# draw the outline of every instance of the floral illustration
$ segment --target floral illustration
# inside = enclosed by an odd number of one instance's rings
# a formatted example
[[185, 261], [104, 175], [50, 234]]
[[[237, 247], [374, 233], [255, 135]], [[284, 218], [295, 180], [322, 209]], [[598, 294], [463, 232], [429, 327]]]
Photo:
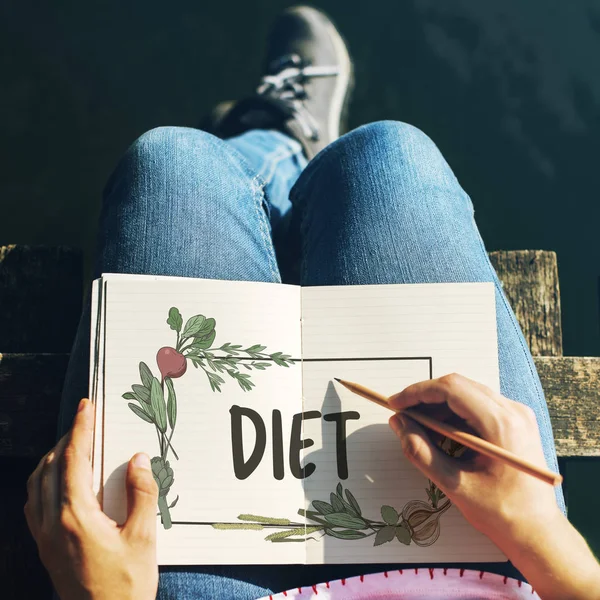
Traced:
[[216, 320], [199, 314], [191, 317], [183, 327], [183, 318], [179, 310], [174, 307], [169, 310], [167, 323], [176, 334], [175, 346], [159, 348], [156, 358], [160, 378], [156, 377], [145, 362], [139, 362], [140, 383], [132, 385], [131, 390], [123, 394], [123, 398], [132, 401], [127, 404], [136, 416], [155, 427], [160, 455], [151, 458], [152, 473], [159, 489], [158, 507], [164, 529], [169, 529], [172, 525], [170, 510], [178, 501], [179, 495], [169, 504], [167, 497], [174, 482], [174, 472], [168, 457], [170, 451], [175, 459], [179, 459], [172, 442], [177, 420], [177, 401], [174, 380], [180, 378], [187, 372], [188, 361], [205, 374], [213, 392], [220, 392], [228, 377], [236, 381], [243, 391], [251, 391], [255, 385], [251, 377], [252, 370], [265, 370], [273, 365], [287, 368], [294, 362], [290, 356], [281, 352], [265, 353], [266, 346], [257, 344], [244, 348], [239, 344], [225, 343], [217, 347], [213, 346], [216, 338]]
[[[265, 537], [265, 541], [276, 543], [289, 542], [304, 542], [326, 536], [346, 540], [357, 540], [373, 537], [373, 547], [395, 541], [405, 545], [430, 546], [436, 542], [441, 533], [440, 518], [450, 508], [451, 503], [437, 486], [429, 479], [429, 487], [425, 489], [429, 502], [421, 500], [411, 500], [405, 503], [400, 511], [389, 505], [381, 505], [380, 514], [374, 519], [365, 516], [358, 502], [349, 489], [344, 489], [341, 483], [337, 484], [335, 491], [330, 493], [329, 502], [322, 500], [311, 501], [312, 510], [299, 509], [298, 514], [306, 520], [302, 522], [295, 522], [288, 519], [242, 514], [237, 517], [238, 522], [230, 523], [212, 523], [213, 528], [224, 530], [253, 530], [276, 529]], [[461, 445], [444, 438], [439, 446], [451, 456], [458, 456], [463, 449]]]

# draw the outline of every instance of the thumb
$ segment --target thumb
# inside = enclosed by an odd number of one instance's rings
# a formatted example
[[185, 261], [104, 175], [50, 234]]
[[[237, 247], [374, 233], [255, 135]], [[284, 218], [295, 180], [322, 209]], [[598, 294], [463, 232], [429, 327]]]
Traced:
[[436, 447], [423, 427], [409, 417], [398, 413], [389, 419], [389, 425], [400, 439], [404, 455], [427, 477], [446, 492], [455, 488], [458, 482], [459, 467], [455, 460]]
[[145, 453], [137, 453], [130, 461], [128, 465], [126, 480], [128, 512], [128, 517], [123, 530], [130, 538], [148, 541], [154, 544], [156, 540], [156, 520], [158, 493], [158, 488], [152, 474], [150, 459]]

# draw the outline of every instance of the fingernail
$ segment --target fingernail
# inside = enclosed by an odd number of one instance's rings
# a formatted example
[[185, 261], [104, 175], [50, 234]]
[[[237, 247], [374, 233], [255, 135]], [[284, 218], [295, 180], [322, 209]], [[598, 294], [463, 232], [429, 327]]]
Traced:
[[139, 453], [134, 456], [133, 460], [133, 464], [137, 467], [150, 470], [151, 466], [150, 460], [147, 454], [143, 453]]
[[78, 406], [78, 410], [77, 411], [78, 413], [84, 410], [86, 407], [88, 403], [88, 400], [84, 398], [84, 399], [81, 400]]

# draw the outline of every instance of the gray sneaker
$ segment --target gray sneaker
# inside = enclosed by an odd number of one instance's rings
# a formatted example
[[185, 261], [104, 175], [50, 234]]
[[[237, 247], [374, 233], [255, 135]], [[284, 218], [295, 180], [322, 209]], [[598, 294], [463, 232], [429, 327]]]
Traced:
[[299, 6], [284, 11], [276, 20], [271, 29], [268, 39], [265, 73], [254, 95], [237, 102], [223, 103], [217, 106], [209, 119], [202, 124], [202, 128], [222, 138], [232, 137], [251, 129], [277, 129], [298, 140], [303, 146], [306, 156], [310, 159], [326, 146], [340, 136], [345, 120], [353, 82], [352, 63], [345, 43], [333, 24], [323, 13], [311, 7]]

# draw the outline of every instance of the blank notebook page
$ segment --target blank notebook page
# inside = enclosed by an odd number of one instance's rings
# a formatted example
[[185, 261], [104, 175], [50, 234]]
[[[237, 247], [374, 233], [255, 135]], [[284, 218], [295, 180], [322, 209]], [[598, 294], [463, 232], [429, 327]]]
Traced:
[[[331, 495], [341, 483], [343, 500], [348, 501], [346, 490], [350, 491], [364, 517], [372, 522], [373, 528], [356, 531], [351, 512], [338, 506], [335, 510], [344, 514], [333, 534], [306, 543], [307, 563], [501, 561], [507, 559], [490, 541], [468, 524], [456, 509], [441, 498], [436, 512], [428, 501], [428, 480], [403, 457], [399, 441], [387, 424], [391, 412], [352, 393], [333, 381], [335, 377], [360, 383], [385, 395], [390, 395], [413, 383], [457, 371], [498, 391], [499, 385], [494, 289], [491, 283], [326, 287], [302, 288], [303, 393], [304, 411], [318, 411], [323, 415], [345, 414], [346, 449], [340, 449], [339, 420], [310, 419], [304, 420], [304, 437], [313, 439], [315, 444], [305, 450], [304, 461], [315, 465], [314, 473], [305, 480], [305, 508], [314, 500], [340, 505]], [[404, 527], [398, 528], [404, 518], [411, 525], [412, 531]], [[389, 522], [387, 531], [378, 533]]]

